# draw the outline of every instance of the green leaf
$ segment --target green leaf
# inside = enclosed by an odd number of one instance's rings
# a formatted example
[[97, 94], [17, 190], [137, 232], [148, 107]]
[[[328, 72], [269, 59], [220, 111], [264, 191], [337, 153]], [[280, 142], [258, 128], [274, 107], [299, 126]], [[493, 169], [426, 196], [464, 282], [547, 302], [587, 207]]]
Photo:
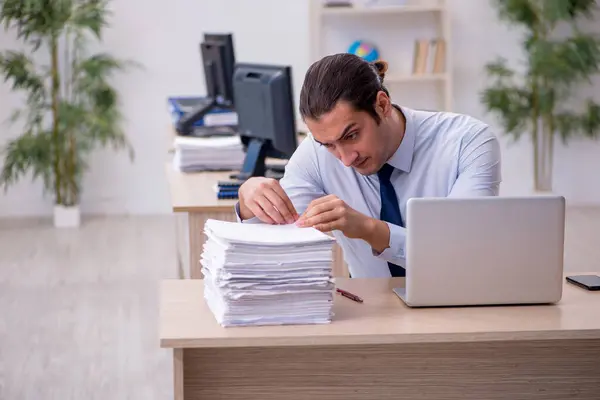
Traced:
[[0, 73], [4, 78], [4, 82], [11, 82], [11, 86], [12, 90], [19, 90], [27, 92], [27, 102], [29, 107], [27, 111], [23, 110], [15, 110], [9, 118], [11, 124], [22, 118], [25, 118], [25, 130], [31, 130], [42, 122], [45, 113], [47, 109], [47, 96], [45, 84], [45, 78], [36, 72], [34, 64], [24, 53], [12, 51], [8, 51], [0, 55]]
[[578, 34], [563, 41], [538, 40], [530, 44], [529, 52], [530, 50], [529, 58], [531, 74], [547, 80], [556, 84], [569, 85], [576, 81], [587, 80], [589, 76], [598, 72], [600, 68], [600, 40], [592, 35]]
[[125, 69], [126, 65], [127, 64], [105, 53], [99, 53], [80, 61], [75, 68], [75, 74], [81, 74], [80, 77], [87, 82], [97, 82], [101, 80], [104, 80], [109, 77], [113, 72]]
[[50, 132], [46, 131], [36, 135], [32, 132], [28, 132], [16, 139], [9, 142], [5, 150], [5, 159], [2, 170], [0, 174], [0, 184], [6, 190], [20, 179], [29, 171], [32, 171], [32, 179], [42, 178], [47, 191], [52, 190], [52, 162], [53, 158], [52, 153], [53, 149]]
[[530, 27], [538, 23], [539, 19], [537, 10], [535, 5], [535, 1], [529, 0], [495, 0], [494, 3], [497, 7], [500, 18], [506, 20], [511, 23], [524, 25]]
[[0, 23], [4, 23], [6, 28], [12, 27], [16, 28], [18, 37], [33, 43], [36, 49], [40, 46], [42, 39], [50, 37], [58, 37], [64, 29], [72, 11], [73, 0], [3, 0], [0, 4]]
[[551, 25], [555, 25], [557, 22], [572, 19], [574, 15], [572, 12], [573, 8], [570, 0], [542, 0], [540, 9], [544, 20]]
[[80, 30], [89, 30], [99, 39], [101, 39], [101, 35], [103, 28], [107, 26], [108, 10], [108, 1], [104, 0], [88, 0], [86, 1], [82, 1], [76, 4], [73, 9], [73, 13], [70, 21], [73, 27]]
[[481, 97], [482, 101], [490, 112], [498, 115], [504, 128], [507, 133], [511, 133], [517, 140], [521, 135], [526, 132], [531, 113], [531, 101], [528, 93], [524, 88], [513, 86], [496, 85], [483, 91]]
[[507, 67], [507, 60], [504, 58], [500, 58], [493, 62], [489, 63], [484, 66], [488, 74], [493, 77], [504, 78], [511, 78], [515, 75], [514, 71]]
[[4, 76], [4, 80], [12, 82], [11, 90], [24, 90], [29, 92], [29, 98], [33, 101], [44, 102], [46, 95], [46, 90], [44, 84], [44, 78], [37, 74], [33, 63], [23, 52], [8, 51], [4, 54], [0, 54], [0, 73]]
[[563, 111], [555, 114], [554, 117], [555, 125], [557, 133], [561, 138], [565, 145], [572, 132], [579, 130], [581, 126], [581, 121], [580, 117], [575, 113], [571, 111]]
[[572, 18], [576, 19], [580, 17], [593, 18], [594, 12], [598, 10], [598, 5], [596, 0], [569, 0], [565, 1], [571, 6], [569, 12]]
[[592, 100], [588, 100], [585, 111], [582, 115], [581, 119], [582, 119], [581, 127], [585, 135], [590, 138], [598, 138], [600, 134], [600, 105]]

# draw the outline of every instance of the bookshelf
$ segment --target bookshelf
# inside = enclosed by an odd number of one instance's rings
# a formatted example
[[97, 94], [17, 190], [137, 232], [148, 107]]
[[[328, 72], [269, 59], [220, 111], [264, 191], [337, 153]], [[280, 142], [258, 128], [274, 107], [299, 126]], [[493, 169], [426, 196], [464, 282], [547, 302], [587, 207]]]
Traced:
[[379, 58], [388, 61], [389, 67], [385, 81], [394, 102], [413, 108], [452, 111], [452, 57], [450, 24], [446, 0], [407, 0], [401, 5], [367, 5], [369, 0], [353, 0], [351, 6], [325, 7], [325, 0], [310, 0], [310, 64], [326, 55], [348, 51], [349, 46], [356, 40], [362, 40], [375, 46], [379, 53]]

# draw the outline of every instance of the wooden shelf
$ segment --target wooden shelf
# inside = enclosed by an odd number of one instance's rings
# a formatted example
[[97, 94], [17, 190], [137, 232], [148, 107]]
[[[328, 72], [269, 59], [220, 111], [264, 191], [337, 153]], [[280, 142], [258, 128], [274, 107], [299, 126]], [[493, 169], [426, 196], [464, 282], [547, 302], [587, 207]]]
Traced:
[[414, 13], [437, 12], [442, 12], [445, 7], [438, 5], [406, 5], [404, 6], [382, 6], [366, 7], [362, 6], [346, 7], [322, 7], [321, 14], [324, 15], [365, 15], [395, 14]]
[[[327, 55], [348, 51], [348, 46], [358, 40], [374, 45], [380, 57], [389, 63], [390, 67], [384, 79], [392, 96], [405, 106], [410, 107], [452, 111], [453, 76], [452, 69], [452, 42], [448, 0], [409, 0], [403, 5], [375, 5], [371, 7], [359, 4], [349, 7], [324, 7], [322, 0], [310, 0], [310, 53], [311, 63], [316, 61]], [[414, 84], [423, 85], [423, 89], [410, 94], [401, 87], [394, 87], [403, 84]], [[399, 24], [397, 18], [404, 17], [404, 22]], [[438, 52], [438, 43], [444, 43]], [[422, 72], [417, 74], [412, 71]]]
[[386, 76], [385, 81], [386, 84], [392, 83], [415, 82], [421, 82], [442, 81], [446, 80], [449, 76], [446, 74], [408, 74], [404, 75], [394, 75]]

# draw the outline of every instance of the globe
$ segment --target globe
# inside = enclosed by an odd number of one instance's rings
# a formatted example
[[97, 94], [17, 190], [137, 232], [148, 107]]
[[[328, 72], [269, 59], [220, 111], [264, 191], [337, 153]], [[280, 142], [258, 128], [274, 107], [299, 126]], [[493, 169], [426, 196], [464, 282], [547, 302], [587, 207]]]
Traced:
[[379, 54], [377, 48], [372, 44], [361, 40], [357, 40], [349, 46], [348, 53], [353, 54], [362, 58], [369, 62], [373, 62], [379, 59]]

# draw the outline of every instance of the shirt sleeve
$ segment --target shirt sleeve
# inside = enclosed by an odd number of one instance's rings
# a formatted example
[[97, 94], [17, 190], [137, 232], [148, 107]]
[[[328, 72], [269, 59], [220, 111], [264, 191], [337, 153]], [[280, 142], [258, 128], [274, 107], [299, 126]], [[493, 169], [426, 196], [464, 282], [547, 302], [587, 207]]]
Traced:
[[458, 176], [448, 196], [450, 197], [498, 196], [499, 190], [501, 179], [501, 152], [499, 142], [497, 138], [488, 127], [472, 135], [466, 135], [464, 141], [463, 146], [459, 154], [458, 167]]
[[390, 234], [390, 241], [389, 246], [381, 252], [377, 252], [374, 248], [372, 250], [373, 255], [391, 263], [404, 267], [405, 265], [405, 250], [407, 229], [397, 225], [386, 222], [389, 228]]
[[[298, 214], [302, 214], [307, 208], [311, 201], [325, 195], [322, 182], [314, 139], [309, 134], [298, 147], [286, 165], [284, 176], [280, 181], [280, 184], [292, 202]], [[257, 217], [242, 221], [240, 217], [239, 202], [234, 205], [237, 221], [245, 223], [262, 223]]]
[[[500, 147], [497, 137], [486, 127], [474, 134], [465, 135], [459, 154], [458, 165], [458, 176], [448, 195], [450, 197], [497, 196], [499, 192], [499, 188], [501, 181], [501, 154]], [[373, 255], [397, 265], [405, 266], [407, 229], [387, 222], [390, 232], [390, 246], [380, 253], [372, 249]]]

